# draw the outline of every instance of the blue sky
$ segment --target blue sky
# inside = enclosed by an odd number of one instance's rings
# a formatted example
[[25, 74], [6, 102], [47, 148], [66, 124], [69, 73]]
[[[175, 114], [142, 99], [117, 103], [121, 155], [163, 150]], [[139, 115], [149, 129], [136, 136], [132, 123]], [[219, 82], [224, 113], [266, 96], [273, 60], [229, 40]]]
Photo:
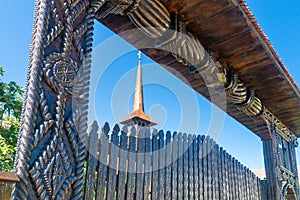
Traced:
[[[191, 132], [206, 133], [211, 121], [210, 114], [214, 108], [205, 100], [200, 96], [193, 93], [190, 89], [179, 82], [172, 76], [167, 73], [144, 56], [142, 62], [144, 67], [145, 97], [145, 111], [160, 123], [160, 127], [166, 130], [173, 130], [182, 129], [182, 131]], [[279, 55], [297, 83], [300, 83], [300, 62], [299, 58], [300, 46], [300, 1], [296, 0], [250, 0], [248, 4], [262, 28], [268, 36]], [[0, 24], [1, 28], [0, 37], [0, 66], [4, 66], [5, 74], [4, 81], [14, 80], [25, 87], [30, 42], [33, 17], [34, 0], [18, 1], [6, 1], [2, 0], [0, 3]], [[113, 59], [101, 76], [95, 87], [95, 96], [94, 100], [95, 110], [95, 115], [100, 122], [108, 121], [112, 123], [121, 119], [131, 109], [132, 95], [130, 88], [134, 87], [135, 68], [137, 64], [136, 54], [137, 52], [124, 44], [129, 51], [116, 59]], [[261, 143], [260, 139], [254, 134], [226, 115], [222, 133], [218, 141], [225, 149], [243, 163], [253, 169], [258, 168], [263, 168], [263, 163]], [[97, 22], [95, 29], [95, 47], [93, 63], [93, 70], [99, 70], [103, 57], [97, 57], [101, 55], [101, 45], [110, 38], [113, 34]], [[126, 92], [120, 93], [123, 89], [124, 83], [128, 86]], [[189, 106], [191, 103], [196, 105], [195, 109], [189, 110]], [[114, 49], [105, 49], [107, 54], [116, 50]], [[186, 95], [189, 95], [193, 101], [186, 101]], [[191, 122], [187, 119], [195, 118], [196, 115], [197, 120]], [[182, 121], [179, 116], [184, 116]], [[300, 153], [298, 148], [297, 155]], [[115, 113], [120, 110], [120, 113]], [[299, 162], [299, 156], [297, 156]]]

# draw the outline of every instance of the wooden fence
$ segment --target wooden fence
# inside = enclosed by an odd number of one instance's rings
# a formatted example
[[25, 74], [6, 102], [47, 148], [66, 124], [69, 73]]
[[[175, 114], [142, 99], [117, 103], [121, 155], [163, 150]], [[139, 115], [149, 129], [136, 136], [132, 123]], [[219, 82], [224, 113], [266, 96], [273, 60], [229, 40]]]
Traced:
[[152, 130], [148, 128], [140, 128], [130, 127], [130, 131], [126, 126], [121, 129], [116, 124], [111, 132], [107, 122], [100, 131], [96, 122], [94, 122], [89, 137], [89, 145], [87, 145], [89, 152], [87, 159], [86, 174], [84, 191], [85, 199], [121, 199], [119, 200], [128, 199], [175, 199], [232, 200], [236, 199], [245, 200], [262, 200], [267, 199], [266, 194], [265, 183], [257, 177], [248, 169], [216, 144], [213, 140], [208, 137], [197, 135], [167, 132]]

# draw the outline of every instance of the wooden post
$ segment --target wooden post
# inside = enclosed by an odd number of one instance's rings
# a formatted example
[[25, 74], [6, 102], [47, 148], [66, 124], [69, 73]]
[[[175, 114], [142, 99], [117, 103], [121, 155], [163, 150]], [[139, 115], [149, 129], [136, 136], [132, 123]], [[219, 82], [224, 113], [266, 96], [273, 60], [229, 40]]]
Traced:
[[159, 165], [159, 157], [158, 148], [159, 150], [158, 134], [156, 130], [154, 130], [152, 134], [152, 147], [153, 151], [152, 162], [152, 188], [151, 186], [152, 192], [152, 200], [158, 199], [159, 195], [159, 175], [158, 171]]
[[108, 161], [107, 163], [109, 152], [109, 134], [110, 128], [107, 122], [104, 126], [102, 129], [101, 135], [100, 136], [100, 140], [98, 148], [99, 148], [99, 155], [98, 162], [99, 164], [97, 176], [97, 184], [96, 199], [105, 199], [107, 187], [106, 178], [107, 180], [107, 175]]
[[219, 172], [219, 162], [218, 158], [219, 148], [217, 144], [212, 140], [213, 150], [213, 155], [212, 162], [213, 168], [212, 166], [213, 172], [213, 199], [220, 199], [219, 194], [219, 175], [218, 170]]
[[213, 189], [212, 184], [212, 170], [213, 172], [212, 165], [212, 147], [211, 140], [209, 136], [206, 137], [206, 141], [207, 145], [206, 143], [207, 160], [207, 186], [208, 196], [207, 194], [208, 199], [213, 199], [212, 193]]
[[231, 161], [232, 163], [231, 156], [231, 155], [227, 153], [227, 159], [228, 173], [228, 177], [229, 193], [229, 199], [233, 199], [233, 185], [232, 172], [232, 168]]
[[98, 137], [98, 129], [99, 129], [98, 125], [96, 121], [94, 121], [92, 125], [92, 129], [88, 138], [89, 146], [88, 146], [90, 150], [88, 153], [88, 157], [86, 173], [85, 193], [85, 199], [91, 199], [94, 197], [94, 193], [96, 186], [96, 178], [95, 174], [98, 163], [97, 157], [98, 149], [99, 144], [97, 143], [99, 142]]
[[149, 200], [150, 198], [151, 180], [151, 171], [152, 153], [152, 144], [151, 133], [149, 128], [147, 128], [145, 132], [145, 165], [144, 169], [145, 169], [144, 193], [144, 199], [145, 199]]
[[176, 132], [173, 133], [172, 151], [172, 199], [178, 199], [178, 137]]
[[188, 137], [186, 133], [184, 133], [183, 136], [183, 171], [183, 198], [184, 200], [188, 200], [189, 198], [189, 161], [188, 156], [189, 150], [188, 141]]
[[178, 135], [178, 166], [178, 199], [183, 199], [183, 179], [184, 181], [183, 174], [184, 171], [183, 166], [183, 158], [184, 154], [183, 147], [183, 138], [182, 133], [179, 132]]
[[208, 180], [208, 149], [207, 138], [204, 138], [202, 147], [203, 153], [203, 189], [204, 199], [209, 199], [208, 192], [209, 194], [208, 187], [208, 183], [209, 185]]
[[117, 199], [125, 199], [126, 189], [126, 179], [128, 168], [127, 166], [128, 148], [127, 144], [128, 140], [127, 131], [128, 133], [128, 128], [127, 126], [123, 126], [121, 133], [120, 145], [119, 160], [118, 182], [118, 188], [117, 195]]
[[193, 154], [194, 162], [193, 160], [194, 166], [194, 185], [195, 191], [194, 196], [195, 200], [199, 200], [200, 199], [199, 194], [200, 196], [200, 188], [201, 190], [199, 183], [199, 153], [198, 138], [199, 137], [195, 136], [193, 138]]
[[194, 169], [193, 160], [194, 162], [193, 153], [194, 149], [193, 142], [193, 135], [189, 134], [188, 137], [188, 143], [187, 141], [188, 147], [188, 186], [189, 194], [188, 198], [191, 199], [195, 199], [195, 195], [194, 180]]
[[229, 183], [230, 179], [229, 181], [228, 166], [228, 159], [227, 155], [228, 155], [226, 151], [223, 152], [224, 160], [224, 169], [225, 185], [225, 198], [228, 200], [230, 200], [229, 195]]
[[171, 165], [172, 161], [172, 148], [171, 137], [171, 133], [172, 132], [168, 131], [166, 133], [166, 142], [165, 147], [166, 152], [165, 156], [166, 164], [166, 173], [165, 180], [166, 184], [165, 199], [171, 200], [172, 198], [172, 169]]
[[159, 198], [161, 199], [165, 199], [165, 189], [166, 185], [165, 183], [166, 179], [165, 174], [165, 150], [164, 146], [165, 140], [164, 136], [165, 136], [163, 131], [161, 129], [159, 132], [159, 192]]
[[264, 158], [266, 175], [266, 180], [268, 192], [268, 199], [271, 200], [280, 200], [281, 198], [281, 188], [279, 184], [278, 175], [279, 167], [278, 143], [276, 133], [276, 128], [274, 125], [270, 125], [271, 133], [271, 138], [268, 140], [264, 140], [263, 143]]
[[119, 135], [120, 130], [119, 126], [116, 124], [113, 129], [111, 136], [110, 149], [110, 151], [109, 156], [110, 154], [109, 163], [108, 173], [107, 188], [107, 199], [114, 199], [116, 194], [115, 192], [116, 186], [116, 180], [117, 164], [119, 149], [119, 138], [118, 133]]
[[236, 164], [236, 160], [233, 156], [232, 161], [232, 174], [233, 178], [232, 176], [233, 188], [233, 199], [238, 199], [238, 195], [237, 197], [238, 194], [237, 189], [239, 188], [237, 180], [237, 173]]
[[0, 171], [0, 199], [3, 200], [10, 200], [12, 196], [13, 187], [15, 186], [16, 182], [20, 181], [19, 180], [15, 173], [11, 172], [6, 172]]
[[86, 150], [88, 106], [90, 78], [91, 59], [94, 19], [95, 14], [105, 1], [98, 2], [86, 0], [79, 1], [59, 0], [36, 0], [35, 9], [28, 73], [22, 113], [22, 120], [17, 148], [16, 164], [15, 168], [20, 180], [15, 187], [14, 198], [19, 199], [81, 199], [84, 176], [84, 164], [86, 157]]
[[199, 159], [198, 162], [199, 160], [198, 168], [199, 166], [199, 199], [202, 200], [204, 199], [204, 176], [203, 161], [204, 161], [203, 157], [204, 143], [204, 138], [205, 140], [204, 136], [200, 136], [200, 134], [197, 138], [198, 142]]
[[144, 176], [145, 172], [144, 169], [144, 165], [145, 159], [144, 161], [145, 155], [145, 131], [146, 127], [138, 127], [136, 137], [137, 135], [137, 149], [136, 154], [137, 152], [136, 159], [136, 169], [137, 167], [136, 174], [136, 200], [141, 200], [146, 198], [147, 197], [143, 197], [144, 193]]
[[135, 182], [136, 184], [136, 158], [135, 154], [136, 150], [136, 128], [133, 126], [132, 126], [128, 134], [129, 140], [129, 146], [128, 151], [129, 149], [128, 156], [128, 164], [127, 183], [127, 193], [126, 198], [127, 200], [131, 200], [135, 198], [134, 197], [136, 188]]
[[226, 199], [225, 196], [225, 181], [224, 166], [223, 148], [221, 147], [219, 151], [220, 163], [220, 170], [219, 174], [220, 180], [220, 196], [225, 199]]

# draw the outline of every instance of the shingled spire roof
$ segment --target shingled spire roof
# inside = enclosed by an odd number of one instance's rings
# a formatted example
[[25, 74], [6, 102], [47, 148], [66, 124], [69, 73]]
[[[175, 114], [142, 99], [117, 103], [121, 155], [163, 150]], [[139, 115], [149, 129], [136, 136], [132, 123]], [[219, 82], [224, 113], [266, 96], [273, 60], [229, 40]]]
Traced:
[[134, 94], [134, 101], [132, 111], [126, 118], [119, 122], [122, 124], [133, 125], [137, 125], [144, 126], [148, 127], [156, 125], [156, 124], [149, 116], [145, 114], [144, 109], [143, 89], [142, 76], [141, 57], [141, 53], [139, 50], [138, 55], [138, 66], [136, 78], [136, 82]]

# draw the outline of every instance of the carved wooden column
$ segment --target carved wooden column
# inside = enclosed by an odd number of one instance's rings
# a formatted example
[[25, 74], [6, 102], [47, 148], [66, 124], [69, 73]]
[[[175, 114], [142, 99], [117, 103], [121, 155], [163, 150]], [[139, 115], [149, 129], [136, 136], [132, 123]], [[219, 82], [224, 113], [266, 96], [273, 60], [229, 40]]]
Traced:
[[274, 123], [269, 126], [271, 136], [269, 140], [264, 140], [263, 145], [264, 157], [267, 183], [268, 195], [268, 200], [283, 200], [286, 198], [290, 200], [295, 200], [299, 199], [299, 189], [297, 168], [295, 150], [296, 138], [291, 135], [287, 135], [281, 131], [279, 127], [278, 129]]
[[268, 195], [268, 199], [276, 200], [280, 200], [280, 186], [279, 186], [277, 174], [278, 174], [279, 166], [277, 144], [276, 134], [274, 125], [270, 125], [271, 132], [271, 136], [270, 140], [267, 140], [263, 141], [263, 145], [264, 157], [266, 176], [267, 182]]
[[21, 125], [15, 166], [16, 172], [20, 179], [15, 189], [14, 194], [14, 199], [80, 199], [82, 195], [82, 189], [85, 154], [85, 138], [87, 131], [87, 117], [91, 58], [93, 35], [93, 25], [94, 13], [100, 8], [104, 1], [74, 0], [36, 0], [28, 73]]

